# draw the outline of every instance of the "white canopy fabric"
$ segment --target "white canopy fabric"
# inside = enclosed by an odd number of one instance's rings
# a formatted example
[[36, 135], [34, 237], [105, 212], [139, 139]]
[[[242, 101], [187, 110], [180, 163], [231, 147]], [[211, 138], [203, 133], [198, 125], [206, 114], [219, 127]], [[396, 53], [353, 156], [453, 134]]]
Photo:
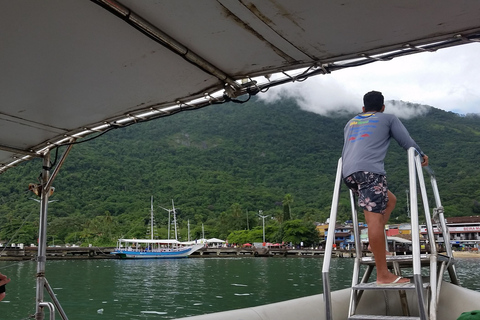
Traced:
[[178, 241], [173, 239], [129, 239], [120, 239], [117, 241], [121, 242], [130, 243], [137, 243], [156, 244], [182, 244]]
[[[319, 74], [325, 74], [339, 69], [424, 51], [478, 41], [480, 37], [480, 2], [475, 0], [442, 0], [428, 1], [406, 0], [377, 1], [265, 0], [159, 0], [94, 0], [90, 1], [68, 0], [0, 0], [0, 44], [0, 173], [22, 161], [43, 156], [52, 148], [92, 134], [209, 105], [243, 99], [269, 87]], [[267, 80], [273, 72], [283, 76], [272, 81]]]
[[207, 242], [208, 243], [224, 243], [227, 241], [216, 238], [210, 238], [212, 239], [208, 239]]
[[208, 243], [208, 244], [213, 243], [224, 243], [227, 241], [215, 238], [210, 238], [212, 239], [199, 239], [192, 241], [182, 242], [182, 244], [189, 245], [197, 244], [201, 244]]

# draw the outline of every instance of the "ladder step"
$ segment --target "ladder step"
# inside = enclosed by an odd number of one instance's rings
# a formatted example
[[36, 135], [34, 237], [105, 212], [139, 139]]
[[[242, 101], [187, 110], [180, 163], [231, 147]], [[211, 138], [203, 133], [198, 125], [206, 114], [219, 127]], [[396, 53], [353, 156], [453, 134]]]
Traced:
[[[394, 262], [398, 263], [401, 265], [411, 265], [413, 261], [413, 255], [399, 255], [397, 256], [387, 256], [387, 263], [390, 264]], [[362, 257], [360, 261], [361, 264], [371, 265], [375, 265], [375, 260], [373, 256], [366, 257]], [[430, 261], [431, 254], [421, 254], [420, 259], [422, 265], [429, 265]], [[437, 261], [441, 262], [442, 261], [447, 261], [449, 260], [454, 261], [454, 259], [442, 254], [437, 254]]]
[[[415, 288], [415, 283], [393, 284], [385, 284], [379, 285], [375, 282], [370, 282], [368, 283], [360, 283], [352, 287], [355, 290], [414, 290]], [[429, 283], [427, 282], [423, 282], [423, 288], [427, 288], [429, 287]]]
[[399, 316], [394, 316], [376, 315], [354, 315], [347, 318], [350, 320], [350, 319], [369, 320], [382, 319], [401, 320], [420, 320], [420, 318], [419, 317]]

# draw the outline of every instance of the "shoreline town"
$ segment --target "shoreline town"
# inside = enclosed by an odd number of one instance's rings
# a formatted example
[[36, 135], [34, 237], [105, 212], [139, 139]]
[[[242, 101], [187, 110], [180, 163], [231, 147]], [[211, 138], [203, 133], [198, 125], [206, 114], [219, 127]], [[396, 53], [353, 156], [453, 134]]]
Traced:
[[[298, 249], [274, 248], [238, 247], [236, 248], [228, 247], [205, 247], [190, 255], [190, 258], [239, 257], [301, 257], [310, 258], [315, 257], [319, 258], [324, 257], [325, 251], [321, 249], [302, 248]], [[86, 259], [117, 259], [119, 257], [110, 253], [115, 251], [115, 247], [47, 247], [47, 260], [63, 260]], [[35, 261], [37, 254], [37, 247], [15, 247], [4, 248], [0, 257], [0, 261]], [[477, 250], [464, 250], [460, 251], [453, 251], [454, 258], [480, 258], [480, 252]], [[346, 258], [351, 258], [356, 256], [354, 250], [334, 250], [331, 257]], [[411, 252], [396, 252], [396, 255], [407, 254], [411, 254]], [[373, 255], [367, 251], [362, 251], [365, 256]]]

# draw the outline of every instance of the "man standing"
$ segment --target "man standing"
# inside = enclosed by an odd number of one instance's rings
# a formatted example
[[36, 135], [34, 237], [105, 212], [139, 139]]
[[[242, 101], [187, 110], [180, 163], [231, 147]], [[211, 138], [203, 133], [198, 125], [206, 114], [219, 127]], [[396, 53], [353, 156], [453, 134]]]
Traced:
[[377, 284], [402, 283], [410, 282], [408, 279], [399, 277], [391, 273], [387, 268], [385, 236], [384, 234], [385, 226], [396, 203], [396, 196], [388, 190], [384, 162], [391, 136], [406, 150], [413, 146], [423, 158], [422, 166], [428, 166], [428, 158], [420, 149], [401, 122], [396, 116], [383, 113], [385, 109], [384, 98], [381, 92], [372, 91], [365, 94], [364, 99], [363, 113], [359, 114], [348, 122], [344, 130], [344, 145], [342, 155], [343, 169], [343, 178], [345, 183], [354, 193], [358, 198], [358, 204], [363, 209], [368, 228], [368, 233], [371, 250], [374, 255], [377, 272]]

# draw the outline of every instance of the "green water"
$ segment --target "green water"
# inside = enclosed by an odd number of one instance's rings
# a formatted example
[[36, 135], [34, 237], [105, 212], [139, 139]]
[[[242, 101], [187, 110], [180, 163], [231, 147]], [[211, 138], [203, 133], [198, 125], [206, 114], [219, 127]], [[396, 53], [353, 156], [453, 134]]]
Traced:
[[[323, 258], [189, 258], [177, 260], [80, 260], [47, 261], [46, 276], [57, 297], [70, 320], [91, 319], [169, 319], [259, 305], [322, 293], [322, 285], [321, 274]], [[9, 276], [13, 281], [7, 285], [7, 296], [0, 304], [0, 319], [26, 319], [35, 311], [35, 262], [0, 262], [0, 271]], [[330, 279], [332, 290], [342, 289], [350, 286], [354, 259], [333, 259], [331, 263]], [[457, 270], [465, 287], [480, 291], [480, 282], [479, 259], [463, 259], [458, 262]]]

